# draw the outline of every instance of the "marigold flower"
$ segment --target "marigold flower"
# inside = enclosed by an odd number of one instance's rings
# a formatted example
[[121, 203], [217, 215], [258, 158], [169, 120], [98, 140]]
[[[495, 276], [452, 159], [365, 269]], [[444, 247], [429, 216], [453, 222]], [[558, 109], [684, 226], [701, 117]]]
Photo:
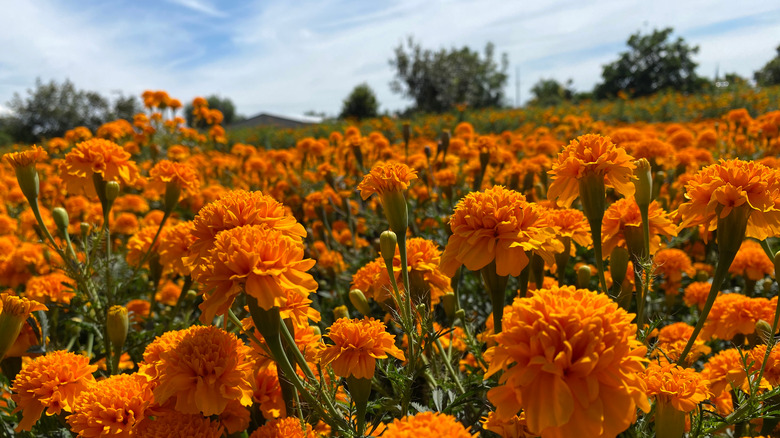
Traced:
[[394, 337], [387, 332], [385, 325], [381, 322], [372, 318], [360, 319], [352, 319], [342, 318], [337, 320], [330, 326], [328, 336], [335, 344], [326, 347], [321, 354], [321, 360], [323, 365], [331, 364], [336, 375], [342, 377], [353, 376], [360, 379], [372, 379], [374, 374], [376, 359], [384, 359], [391, 355], [401, 360], [405, 360], [404, 353], [394, 345]]
[[71, 299], [75, 296], [73, 280], [61, 272], [57, 271], [52, 273], [40, 276], [34, 276], [28, 281], [25, 290], [25, 296], [30, 299], [43, 303], [49, 302], [69, 304]]
[[317, 438], [314, 432], [309, 424], [305, 424], [305, 429], [303, 428], [300, 420], [295, 417], [287, 417], [270, 421], [253, 432], [249, 438]]
[[217, 234], [221, 231], [245, 225], [256, 225], [265, 224], [269, 227], [277, 230], [299, 242], [306, 236], [306, 232], [302, 225], [298, 223], [296, 219], [286, 211], [283, 205], [268, 195], [258, 191], [254, 192], [235, 190], [227, 193], [216, 201], [203, 207], [193, 221], [194, 227], [192, 233], [195, 239], [191, 246], [187, 262], [196, 266], [201, 263], [203, 258], [207, 258], [215, 240]]
[[[558, 239], [567, 238], [581, 246], [588, 249], [592, 244], [592, 239], [587, 221], [582, 211], [574, 209], [566, 208], [554, 209], [545, 209], [545, 214], [550, 224], [555, 231], [555, 235]], [[575, 248], [571, 247], [571, 256], [575, 255]]]
[[533, 434], [528, 430], [524, 412], [509, 419], [502, 420], [497, 417], [494, 412], [490, 412], [487, 417], [482, 419], [483, 429], [490, 431], [497, 434], [503, 438], [536, 438], [537, 435]]
[[0, 293], [0, 333], [2, 333], [2, 337], [0, 337], [0, 361], [14, 344], [21, 331], [23, 326], [30, 315], [34, 311], [43, 310], [47, 310], [47, 307], [35, 301], [13, 295], [7, 292]]
[[134, 431], [134, 436], [141, 438], [168, 438], [172, 436], [195, 438], [221, 438], [225, 432], [224, 428], [219, 422], [211, 420], [201, 415], [180, 413], [174, 410], [155, 410], [154, 419], [148, 418], [140, 422]]
[[3, 157], [10, 166], [14, 169], [18, 169], [33, 166], [38, 163], [46, 161], [49, 158], [47, 152], [42, 148], [34, 144], [30, 149], [18, 152], [7, 153]]
[[658, 251], [653, 259], [654, 267], [657, 273], [663, 274], [665, 279], [665, 289], [668, 294], [677, 294], [682, 280], [682, 274], [684, 273], [691, 277], [695, 276], [695, 272], [689, 256], [682, 250], [671, 248]]
[[408, 188], [410, 181], [417, 178], [417, 172], [401, 162], [389, 162], [391, 163], [378, 164], [373, 167], [369, 174], [365, 175], [363, 179], [357, 188], [361, 195], [362, 199], [366, 200], [373, 194], [379, 195], [380, 197], [389, 192], [403, 192]]
[[[744, 214], [748, 215], [747, 220], [746, 236], [760, 240], [780, 235], [780, 178], [777, 171], [756, 162], [735, 159], [727, 161], [722, 160], [699, 171], [686, 185], [686, 202], [679, 207], [678, 211], [682, 220], [681, 227], [704, 225], [709, 232], [717, 227], [717, 220], [725, 218], [731, 214], [732, 210], [744, 210]], [[701, 236], [706, 239], [706, 234]]]
[[254, 373], [253, 392], [253, 400], [257, 403], [264, 418], [271, 419], [286, 416], [286, 408], [280, 384], [276, 364], [273, 362], [269, 361]]
[[188, 164], [184, 163], [173, 162], [168, 160], [161, 160], [155, 164], [149, 172], [149, 183], [147, 187], [160, 193], [165, 193], [167, 184], [172, 183], [178, 186], [178, 187], [185, 196], [193, 196], [199, 194], [200, 186], [199, 176], [193, 167]]
[[649, 412], [649, 406], [641, 376], [646, 348], [636, 338], [636, 326], [631, 323], [634, 316], [621, 309], [606, 294], [570, 287], [536, 290], [531, 297], [515, 299], [504, 315], [503, 331], [496, 335], [497, 345], [486, 377], [504, 369], [499, 386], [488, 391], [488, 399], [497, 407], [496, 414], [500, 419], [511, 418], [524, 408], [529, 431], [544, 436], [592, 436], [613, 437], [626, 429], [636, 418], [636, 407]]
[[162, 362], [161, 355], [163, 352], [171, 350], [175, 348], [181, 340], [189, 331], [183, 330], [170, 331], [163, 334], [154, 339], [146, 348], [143, 355], [143, 359], [139, 366], [139, 374], [146, 375], [152, 387], [156, 386], [158, 376], [164, 366]]
[[527, 251], [534, 251], [545, 259], [550, 265], [554, 262], [548, 243], [554, 237], [552, 228], [542, 224], [540, 216], [531, 208], [522, 194], [498, 185], [483, 192], [471, 192], [457, 204], [454, 212], [450, 219], [450, 226], [453, 232], [448, 241], [441, 259], [441, 270], [446, 275], [452, 277], [460, 265], [464, 265], [468, 270], [478, 271], [495, 260], [496, 272], [499, 276], [518, 276], [528, 263]]
[[711, 283], [707, 282], [692, 282], [685, 288], [683, 298], [684, 303], [689, 307], [696, 306], [701, 310], [703, 308], [711, 288]]
[[[392, 298], [389, 287], [389, 278], [384, 261], [380, 256], [376, 259], [371, 261], [356, 271], [352, 278], [350, 289], [358, 289], [362, 291], [367, 298], [371, 298], [378, 302], [383, 302]], [[383, 276], [388, 278], [388, 282], [382, 281]]]
[[145, 419], [146, 410], [153, 400], [151, 392], [144, 377], [137, 374], [122, 374], [112, 376], [93, 385], [86, 389], [76, 398], [73, 413], [66, 418], [72, 432], [83, 438], [94, 438], [106, 436], [129, 437], [133, 436], [133, 430], [137, 423]]
[[205, 416], [217, 415], [223, 412], [230, 401], [237, 400], [246, 407], [252, 403], [252, 392], [251, 383], [254, 361], [250, 359], [250, 348], [234, 335], [213, 326], [196, 326], [189, 329], [172, 349], [159, 353], [161, 363], [158, 370], [157, 384], [153, 391], [155, 402], [163, 406], [169, 399], [175, 399], [175, 409], [180, 412], [190, 414], [201, 413]]
[[772, 321], [775, 313], [777, 296], [770, 300], [763, 298], [750, 298], [740, 294], [728, 293], [717, 297], [702, 329], [702, 335], [706, 338], [715, 337], [725, 340], [731, 340], [738, 334], [752, 334], [755, 330], [755, 325], [759, 320]]
[[[168, 230], [164, 228], [160, 231], [160, 235], [155, 242], [154, 239], [159, 229], [159, 225], [147, 225], [142, 228], [128, 240], [126, 260], [129, 265], [134, 266], [140, 263], [148, 252], [156, 252], [160, 245], [161, 239], [164, 239]], [[154, 247], [151, 246], [154, 240]]]
[[[641, 213], [634, 197], [628, 197], [617, 200], [606, 209], [602, 226], [603, 250], [603, 257], [608, 257], [616, 246], [624, 247], [630, 251], [638, 251], [632, 247], [642, 245], [639, 247], [644, 249]], [[656, 200], [649, 204], [648, 215], [650, 242], [650, 253], [654, 254], [659, 250], [662, 235], [669, 238], [677, 235], [677, 228], [672, 221], [669, 213], [665, 212]], [[636, 246], [634, 240], [638, 241]]]
[[122, 185], [133, 186], [140, 178], [136, 163], [130, 160], [130, 154], [117, 144], [108, 140], [95, 138], [77, 144], [71, 151], [66, 154], [65, 159], [61, 166], [61, 177], [67, 185], [70, 192], [76, 194], [83, 190], [88, 196], [97, 196], [92, 178], [92, 174], [99, 174], [103, 181], [119, 181]]
[[76, 397], [85, 389], [96, 382], [92, 374], [97, 370], [97, 366], [90, 365], [87, 357], [60, 350], [51, 352], [34, 360], [22, 368], [15, 378], [12, 389], [14, 393], [11, 397], [17, 405], [15, 412], [22, 411], [23, 417], [16, 429], [17, 433], [22, 430], [30, 431], [32, 427], [38, 420], [44, 411], [49, 415], [60, 414], [63, 410], [67, 412], [73, 412]]
[[[658, 334], [657, 341], [655, 348], [650, 356], [658, 359], [659, 363], [663, 365], [676, 362], [679, 358], [682, 351], [693, 333], [694, 327], [684, 322], [677, 322], [661, 328]], [[704, 340], [696, 340], [687, 361], [692, 364], [700, 357], [710, 353], [711, 348], [705, 345]]]
[[[747, 280], [756, 281], [763, 279], [766, 275], [770, 275], [774, 273], [774, 263], [769, 258], [757, 242], [750, 240], [745, 240], [742, 244], [733, 261], [728, 271], [733, 274], [742, 276]], [[752, 291], [747, 291], [747, 293], [752, 293]]]
[[190, 221], [179, 223], [172, 227], [168, 227], [164, 235], [159, 238], [159, 259], [160, 263], [165, 269], [170, 270], [181, 276], [185, 276], [191, 273], [192, 268], [189, 264], [185, 263], [185, 259], [195, 239], [193, 235], [194, 223]]
[[634, 165], [632, 157], [623, 149], [618, 147], [607, 137], [595, 134], [587, 134], [579, 137], [569, 143], [558, 156], [549, 172], [553, 179], [548, 190], [548, 199], [557, 201], [558, 205], [569, 207], [574, 200], [579, 196], [579, 180], [589, 174], [596, 174], [602, 177], [606, 185], [613, 188], [627, 198], [634, 194], [634, 186], [632, 182]]
[[712, 395], [709, 390], [709, 383], [701, 374], [690, 368], [685, 368], [672, 364], [661, 366], [651, 363], [644, 373], [644, 379], [646, 383], [648, 396], [660, 402], [671, 404], [676, 410], [687, 413], [692, 411], [702, 402]]
[[305, 298], [319, 286], [312, 276], [305, 272], [315, 265], [315, 260], [303, 259], [304, 251], [301, 244], [281, 231], [270, 228], [266, 225], [245, 225], [220, 232], [216, 237], [209, 258], [202, 268], [193, 272], [193, 279], [203, 284], [205, 299], [201, 306], [202, 312], [201, 321], [209, 321], [217, 314], [223, 314], [228, 310], [237, 295], [243, 291], [257, 300], [259, 306], [266, 310], [284, 305], [286, 301], [287, 292], [291, 290]]
[[395, 419], [393, 423], [387, 424], [385, 431], [382, 435], [383, 438], [432, 437], [465, 438], [470, 438], [475, 436], [452, 416], [443, 413], [427, 411], [428, 412], [420, 412], [413, 416], [408, 416], [401, 419]]
[[738, 349], [734, 348], [730, 348], [722, 351], [711, 357], [704, 366], [701, 373], [703, 378], [709, 381], [711, 391], [716, 397], [726, 390], [730, 390], [733, 387], [741, 387], [745, 380], [746, 376], [742, 359], [742, 355]]

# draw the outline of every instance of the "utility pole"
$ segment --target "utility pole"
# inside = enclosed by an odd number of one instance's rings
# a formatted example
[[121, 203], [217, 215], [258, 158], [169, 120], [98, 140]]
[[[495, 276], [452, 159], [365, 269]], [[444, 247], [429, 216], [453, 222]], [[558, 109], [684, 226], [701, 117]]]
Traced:
[[515, 83], [516, 87], [515, 106], [517, 108], [521, 107], [520, 106], [520, 67], [521, 66], [516, 66], [516, 79]]

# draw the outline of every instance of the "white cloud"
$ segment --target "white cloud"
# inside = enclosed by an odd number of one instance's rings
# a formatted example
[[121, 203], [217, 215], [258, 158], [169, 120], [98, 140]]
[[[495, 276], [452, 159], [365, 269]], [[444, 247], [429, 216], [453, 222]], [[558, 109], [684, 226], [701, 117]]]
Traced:
[[[119, 89], [136, 95], [145, 89], [164, 89], [185, 101], [197, 95], [216, 93], [233, 99], [240, 113], [250, 115], [263, 111], [293, 114], [312, 109], [336, 114], [343, 100], [354, 86], [365, 81], [374, 89], [383, 108], [395, 110], [410, 104], [390, 91], [388, 84], [394, 75], [388, 62], [395, 47], [410, 35], [429, 48], [470, 46], [481, 51], [489, 40], [495, 43], [497, 53], [508, 52], [510, 63], [507, 97], [513, 101], [515, 66], [521, 68], [523, 101], [528, 98], [530, 87], [540, 78], [573, 79], [577, 90], [588, 90], [599, 80], [602, 65], [615, 59], [631, 33], [669, 26], [690, 43], [699, 45], [700, 74], [711, 76], [718, 64], [721, 72], [734, 71], [748, 77], [772, 57], [778, 41], [776, 26], [779, 8], [771, 2], [694, 1], [662, 0], [651, 2], [607, 0], [591, 4], [569, 0], [530, 3], [499, 0], [414, 1], [406, 0], [391, 3], [323, 1], [291, 2], [280, 0], [231, 7], [202, 0], [171, 0], [165, 5], [116, 8], [108, 5], [87, 11], [55, 0], [0, 3], [13, 13], [0, 16], [0, 103], [34, 85], [35, 78], [62, 80], [69, 77], [78, 87], [105, 92]], [[171, 14], [182, 6], [191, 14]]]

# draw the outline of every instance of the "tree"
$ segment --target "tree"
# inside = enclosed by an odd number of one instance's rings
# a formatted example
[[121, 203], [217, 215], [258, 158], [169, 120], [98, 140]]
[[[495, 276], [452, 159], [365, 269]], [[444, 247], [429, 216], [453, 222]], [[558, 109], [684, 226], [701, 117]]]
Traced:
[[684, 92], [694, 92], [700, 90], [706, 81], [695, 74], [696, 65], [692, 58], [699, 50], [698, 46], [690, 47], [681, 37], [674, 41], [668, 41], [673, 29], [667, 28], [662, 30], [655, 30], [649, 35], [643, 35], [638, 32], [630, 36], [627, 42], [630, 50], [620, 54], [619, 59], [613, 63], [603, 66], [602, 83], [597, 85], [594, 91], [596, 98], [611, 98], [623, 91], [634, 97], [646, 96], [668, 88]]
[[[239, 119], [243, 120], [243, 116], [236, 115], [235, 105], [230, 98], [223, 98], [217, 95], [211, 95], [206, 98], [209, 108], [221, 111], [223, 115], [223, 125], [228, 125], [239, 120]], [[200, 121], [196, 123], [192, 114], [193, 108], [192, 102], [185, 105], [185, 115], [188, 126], [202, 128], [206, 126]]]
[[423, 48], [409, 36], [406, 47], [402, 44], [395, 49], [395, 57], [388, 62], [396, 69], [395, 77], [390, 84], [392, 91], [414, 100], [414, 109], [423, 112], [441, 112], [449, 110], [457, 104], [466, 104], [470, 107], [477, 108], [502, 106], [504, 96], [503, 88], [507, 80], [508, 59], [506, 54], [502, 55], [500, 68], [494, 59], [494, 45], [488, 42], [484, 52], [484, 58], [477, 52], [465, 47], [458, 49], [441, 49], [436, 52]]
[[339, 118], [354, 118], [359, 119], [375, 117], [378, 115], [378, 109], [379, 105], [374, 92], [365, 82], [355, 87], [348, 97], [344, 100], [341, 112]]
[[776, 50], [776, 56], [763, 67], [754, 73], [754, 79], [757, 85], [762, 86], [780, 85], [780, 46], [778, 46]]
[[34, 89], [27, 89], [28, 96], [24, 100], [17, 92], [8, 104], [12, 114], [6, 118], [7, 131], [18, 142], [34, 142], [44, 138], [61, 136], [68, 130], [78, 126], [85, 126], [94, 132], [102, 124], [118, 118], [132, 119], [133, 115], [142, 110], [138, 101], [134, 96], [126, 97], [121, 95], [113, 102], [96, 92], [78, 90], [72, 82], [66, 79], [61, 85], [53, 80], [45, 84], [38, 78]]
[[572, 87], [573, 80], [569, 79], [563, 84], [554, 79], [540, 79], [531, 89], [531, 94], [535, 97], [528, 103], [533, 106], [541, 106], [545, 107], [558, 105], [565, 101], [569, 101], [574, 98], [575, 92]]

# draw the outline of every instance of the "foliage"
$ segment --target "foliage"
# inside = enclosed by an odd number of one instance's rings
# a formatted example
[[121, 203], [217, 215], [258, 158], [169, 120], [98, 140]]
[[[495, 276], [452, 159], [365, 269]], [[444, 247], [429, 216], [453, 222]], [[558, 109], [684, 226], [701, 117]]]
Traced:
[[[211, 95], [206, 98], [208, 103], [208, 107], [212, 109], [216, 109], [222, 112], [224, 118], [222, 122], [226, 125], [243, 120], [243, 116], [236, 114], [235, 105], [231, 99], [227, 97], [221, 97], [217, 95]], [[203, 128], [208, 125], [204, 121], [194, 121], [193, 108], [192, 102], [185, 105], [185, 115], [188, 126], [199, 128]]]
[[572, 80], [570, 79], [563, 84], [552, 78], [548, 79], [541, 79], [532, 87], [531, 92], [534, 97], [529, 104], [533, 106], [540, 106], [544, 107], [557, 105], [565, 101], [572, 100], [575, 93], [572, 87]]
[[692, 58], [699, 50], [698, 46], [691, 47], [681, 37], [674, 41], [668, 41], [673, 29], [667, 28], [661, 30], [654, 30], [650, 35], [643, 35], [638, 32], [630, 36], [627, 42], [629, 50], [620, 54], [618, 60], [603, 67], [602, 77], [603, 82], [597, 85], [594, 91], [596, 98], [608, 98], [617, 96], [621, 91], [635, 97], [647, 96], [666, 89], [671, 89], [683, 92], [696, 92], [702, 88], [704, 80], [696, 75], [695, 70], [697, 65]]
[[754, 79], [758, 86], [765, 86], [780, 85], [780, 46], [777, 47], [775, 57], [760, 69], [754, 73]]
[[464, 104], [472, 108], [480, 108], [501, 106], [504, 98], [503, 88], [507, 80], [508, 58], [506, 54], [501, 56], [500, 67], [494, 59], [494, 47], [491, 42], [486, 45], [483, 58], [477, 51], [473, 51], [467, 47], [447, 50], [443, 48], [435, 52], [429, 49], [424, 49], [409, 36], [405, 47], [402, 43], [395, 50], [394, 58], [390, 59], [390, 64], [395, 70], [395, 77], [390, 84], [392, 91], [414, 100], [414, 111], [441, 113], [451, 109], [457, 104]]
[[341, 112], [339, 117], [343, 119], [350, 118], [361, 120], [360, 119], [375, 117], [378, 115], [378, 109], [379, 105], [374, 92], [365, 82], [355, 87], [348, 97], [344, 100]]
[[79, 126], [85, 126], [93, 131], [106, 122], [116, 119], [132, 120], [133, 115], [141, 110], [139, 101], [133, 96], [124, 97], [121, 93], [112, 101], [96, 92], [79, 90], [69, 79], [60, 84], [53, 80], [48, 83], [44, 83], [38, 78], [34, 89], [28, 89], [26, 99], [16, 93], [8, 105], [12, 112], [6, 119], [6, 131], [18, 142], [34, 142], [39, 140], [63, 135], [66, 130]]

